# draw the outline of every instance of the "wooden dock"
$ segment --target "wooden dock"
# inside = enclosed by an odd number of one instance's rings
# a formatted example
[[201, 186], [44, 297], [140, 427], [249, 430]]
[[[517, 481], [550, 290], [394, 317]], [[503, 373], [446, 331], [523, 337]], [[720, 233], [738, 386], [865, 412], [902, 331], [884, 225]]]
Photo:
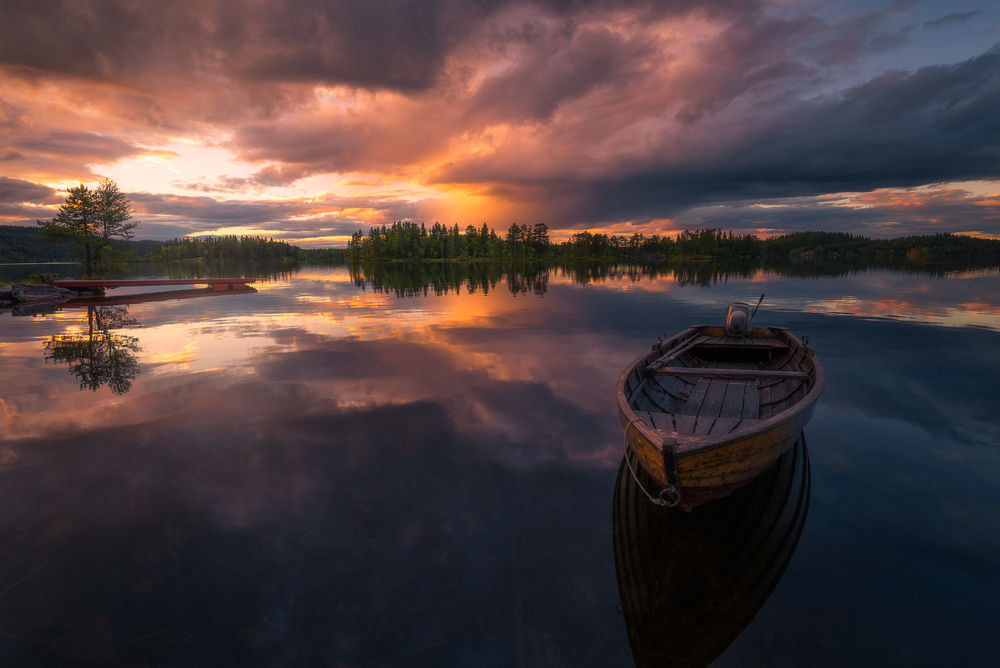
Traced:
[[61, 279], [49, 282], [53, 286], [77, 290], [85, 290], [98, 288], [135, 287], [181, 285], [207, 285], [216, 291], [245, 291], [249, 288], [248, 284], [256, 281], [252, 278], [191, 278], [189, 279], [151, 279], [129, 280], [89, 280]]

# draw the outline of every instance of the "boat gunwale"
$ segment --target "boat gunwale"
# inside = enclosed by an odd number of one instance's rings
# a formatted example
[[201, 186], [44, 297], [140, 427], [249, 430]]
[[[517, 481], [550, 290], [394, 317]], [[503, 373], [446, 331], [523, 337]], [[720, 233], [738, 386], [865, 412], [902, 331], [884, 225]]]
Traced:
[[644, 419], [631, 407], [625, 394], [625, 386], [628, 376], [639, 364], [644, 362], [648, 364], [651, 357], [656, 353], [658, 357], [662, 355], [664, 346], [672, 343], [675, 345], [696, 335], [706, 325], [694, 325], [666, 339], [656, 346], [648, 353], [638, 358], [623, 370], [619, 377], [617, 384], [617, 400], [619, 408], [619, 414], [625, 429], [625, 436], [627, 441], [629, 426], [637, 430], [641, 436], [662, 453], [664, 448], [665, 441], [664, 436], [670, 433], [657, 429], [651, 425], [647, 425]]
[[792, 405], [764, 420], [742, 427], [717, 437], [700, 438], [681, 432], [660, 430], [647, 424], [630, 404], [625, 394], [625, 386], [628, 376], [642, 363], [648, 364], [654, 354], [663, 355], [664, 344], [674, 342], [674, 345], [691, 338], [710, 325], [695, 325], [665, 340], [663, 344], [657, 344], [651, 352], [638, 358], [620, 374], [617, 389], [617, 399], [623, 423], [637, 429], [661, 453], [669, 446], [675, 456], [706, 452], [725, 447], [748, 436], [766, 433], [791, 420], [807, 410], [812, 410], [825, 388], [826, 382], [825, 370], [813, 351], [785, 327], [765, 327], [753, 329], [775, 330], [797, 348], [803, 348], [814, 367], [815, 377], [813, 385], [806, 395]]

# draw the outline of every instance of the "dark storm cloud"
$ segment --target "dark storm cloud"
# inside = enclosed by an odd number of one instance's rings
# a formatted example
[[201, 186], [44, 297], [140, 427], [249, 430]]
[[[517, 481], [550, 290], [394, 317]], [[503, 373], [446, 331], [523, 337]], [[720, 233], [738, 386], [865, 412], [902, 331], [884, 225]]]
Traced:
[[[368, 119], [337, 117], [317, 123], [305, 125], [282, 122], [260, 122], [243, 124], [237, 132], [233, 143], [239, 147], [241, 157], [248, 161], [278, 160], [283, 164], [263, 167], [250, 181], [266, 185], [286, 184], [316, 171], [334, 171], [363, 164], [371, 165], [370, 158], [372, 144], [378, 141], [378, 134], [371, 132], [378, 126]], [[403, 159], [412, 157], [399, 155]]]
[[117, 138], [91, 132], [59, 131], [52, 131], [41, 136], [20, 138], [12, 143], [15, 147], [27, 153], [70, 158], [81, 158], [93, 161], [112, 162], [123, 157], [143, 153], [144, 149], [139, 148]]
[[247, 183], [266, 186], [287, 184], [314, 173], [360, 170], [401, 170], [431, 156], [465, 129], [476, 131], [493, 122], [546, 121], [559, 106], [605, 84], [620, 86], [637, 77], [635, 71], [653, 49], [644, 39], [628, 39], [604, 29], [589, 30], [557, 30], [537, 37], [509, 71], [489, 79], [469, 98], [456, 105], [437, 100], [409, 101], [377, 107], [365, 113], [336, 111], [272, 121], [243, 123], [234, 134], [231, 145], [242, 159], [253, 162], [276, 161], [258, 171]]
[[24, 180], [0, 176], [0, 220], [0, 224], [34, 224], [35, 219], [44, 219], [53, 217], [54, 210], [45, 206], [61, 202], [61, 198], [53, 188], [43, 185]]
[[139, 217], [144, 217], [143, 235], [159, 238], [167, 238], [200, 231], [209, 231], [230, 226], [251, 227], [279, 236], [349, 235], [368, 223], [361, 224], [354, 216], [340, 211], [368, 210], [379, 211], [389, 220], [414, 218], [420, 203], [384, 196], [341, 198], [330, 195], [319, 198], [278, 200], [219, 200], [209, 196], [185, 196], [130, 192], [129, 197], [135, 205]]
[[[796, 51], [801, 43], [808, 43], [823, 33], [825, 25], [812, 16], [798, 17], [759, 18], [742, 23], [736, 22], [706, 50], [705, 56], [711, 58], [711, 66], [682, 81], [683, 103], [674, 116], [685, 124], [700, 120], [705, 114], [722, 109], [749, 92], [780, 84], [798, 86], [803, 78], [816, 77], [814, 70]], [[854, 58], [854, 52], [846, 48], [843, 58]]]
[[463, 5], [455, 2], [424, 2], [417, 0], [400, 0], [384, 3], [359, 2], [333, 3], [320, 0], [303, 0], [288, 7], [279, 2], [265, 5], [256, 28], [263, 31], [266, 38], [257, 44], [256, 55], [244, 69], [249, 78], [282, 81], [326, 81], [362, 86], [378, 86], [400, 90], [421, 90], [433, 85], [444, 56], [461, 36], [462, 27], [468, 21], [475, 20], [490, 10], [489, 3]]
[[882, 52], [905, 44], [914, 26], [906, 26], [893, 30], [881, 30], [887, 18], [887, 12], [874, 12], [860, 16], [851, 18], [831, 27], [825, 31], [824, 40], [811, 50], [819, 62], [827, 65], [850, 62], [865, 54]]
[[746, 141], [674, 164], [655, 166], [621, 179], [585, 184], [592, 197], [566, 216], [597, 220], [639, 215], [670, 215], [697, 202], [772, 198], [849, 191], [867, 191], [879, 187], [901, 187], [954, 180], [1000, 178], [1000, 56], [1000, 45], [980, 56], [959, 64], [925, 67], [912, 73], [890, 72], [840, 94], [797, 104], [772, 118]]
[[320, 81], [411, 90], [432, 86], [444, 54], [462, 33], [466, 23], [476, 20], [501, 3], [475, 3], [464, 9], [466, 3], [401, 0], [379, 3], [311, 0], [247, 3], [231, 0], [142, 4], [115, 2], [41, 0], [36, 2], [17, 2], [5, 8], [5, 18], [0, 33], [0, 63], [33, 70], [115, 81], [132, 80], [150, 72], [188, 72], [195, 77], [220, 70], [241, 78], [280, 81]]
[[182, 196], [141, 193], [129, 195], [140, 212], [156, 215], [164, 215], [187, 219], [196, 222], [216, 224], [239, 224], [262, 223], [301, 214], [305, 207], [301, 202], [241, 201], [225, 201], [203, 196]]
[[107, 163], [126, 157], [141, 154], [148, 151], [117, 135], [121, 128], [116, 124], [108, 124], [108, 132], [79, 129], [79, 123], [74, 123], [71, 130], [68, 124], [52, 120], [46, 107], [51, 96], [47, 92], [36, 100], [19, 99], [16, 104], [3, 99], [9, 91], [0, 66], [0, 161], [6, 174], [34, 180], [49, 179], [58, 180], [88, 179], [96, 176], [89, 168], [90, 164]]
[[933, 234], [941, 232], [963, 232], [1000, 229], [1000, 201], [977, 197], [958, 189], [932, 189], [890, 191], [848, 196], [836, 202], [825, 196], [770, 200], [762, 207], [755, 200], [694, 207], [680, 212], [673, 220], [677, 228], [698, 229], [709, 227], [748, 232], [763, 230], [817, 230], [853, 232], [875, 237], [896, 236], [903, 234]]
[[[432, 158], [458, 137], [478, 134], [493, 123], [549, 123], [556, 109], [579, 101], [584, 114], [589, 104], [582, 99], [595, 90], [624, 99], [646, 95], [656, 89], [656, 69], [666, 58], [654, 35], [630, 28], [624, 32], [603, 26], [608, 13], [623, 7], [650, 21], [666, 16], [694, 13], [725, 16], [723, 20], [734, 23], [745, 16], [750, 29], [734, 28], [740, 37], [726, 36], [741, 41], [736, 47], [713, 53], [713, 59], [726, 58], [715, 69], [734, 62], [740, 71], [720, 83], [702, 79], [692, 105], [689, 115], [719, 104], [715, 98], [727, 95], [731, 98], [748, 89], [800, 71], [800, 64], [776, 62], [787, 41], [803, 31], [796, 20], [765, 22], [757, 28], [757, 5], [750, 3], [735, 8], [729, 3], [583, 3], [534, 5], [523, 19], [478, 23], [459, 48], [487, 73], [482, 82], [471, 86], [456, 72], [427, 93], [412, 92], [398, 103], [370, 101], [370, 108], [327, 109], [316, 113], [291, 114], [278, 120], [262, 119], [239, 124], [228, 144], [243, 161], [279, 163], [263, 167], [250, 181], [258, 185], [285, 185], [314, 173], [352, 171], [398, 171]], [[747, 71], [747, 51], [758, 51], [755, 64]], [[636, 100], [640, 107], [649, 107], [649, 103]]]
[[596, 29], [579, 31], [562, 37], [556, 36], [544, 40], [511, 70], [490, 79], [478, 90], [469, 104], [468, 116], [479, 121], [494, 119], [522, 119], [543, 120], [550, 117], [563, 101], [579, 98], [595, 87], [614, 78], [621, 82], [621, 77], [634, 76], [634, 71], [646, 59], [653, 55], [653, 45], [641, 39], [630, 39], [609, 30]]
[[410, 91], [433, 87], [448, 52], [486, 19], [508, 6], [529, 6], [557, 16], [622, 8], [638, 9], [652, 16], [692, 12], [746, 11], [747, 3], [722, 1], [709, 3], [682, 1], [662, 3], [638, 2], [481, 0], [477, 2], [405, 0], [330, 2], [323, 0], [294, 0], [247, 3], [236, 0], [206, 0], [159, 3], [83, 0], [68, 3], [57, 0], [7, 2], [0, 31], [0, 65], [98, 80], [136, 82], [150, 73], [173, 73], [195, 81], [220, 75], [245, 80], [321, 82]]
[[52, 203], [58, 200], [55, 190], [47, 186], [23, 180], [0, 176], [0, 203]]
[[962, 23], [970, 19], [984, 14], [984, 10], [975, 10], [971, 11], [951, 13], [936, 19], [925, 21], [922, 25], [927, 28], [934, 29], [948, 27]]

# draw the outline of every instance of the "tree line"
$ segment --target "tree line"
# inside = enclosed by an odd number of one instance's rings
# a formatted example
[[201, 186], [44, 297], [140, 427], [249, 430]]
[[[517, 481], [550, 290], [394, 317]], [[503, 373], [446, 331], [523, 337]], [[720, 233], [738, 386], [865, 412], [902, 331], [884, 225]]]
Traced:
[[350, 262], [370, 265], [396, 261], [494, 260], [513, 262], [544, 260], [567, 262], [607, 262], [652, 264], [697, 259], [783, 261], [787, 262], [879, 264], [969, 262], [982, 266], [1000, 264], [1000, 241], [947, 234], [912, 236], [893, 239], [872, 239], [847, 233], [827, 232], [800, 232], [765, 239], [749, 234], [736, 234], [718, 229], [684, 230], [674, 235], [618, 235], [580, 231], [559, 244], [551, 243], [548, 226], [541, 222], [531, 225], [511, 224], [502, 236], [484, 222], [481, 227], [469, 225], [462, 232], [457, 223], [452, 226], [401, 221], [354, 232], [345, 249], [303, 249], [283, 241], [255, 236], [214, 236], [175, 239], [165, 242], [132, 240], [138, 222], [132, 220], [133, 207], [114, 182], [107, 179], [93, 190], [82, 184], [70, 190], [53, 220], [38, 222], [39, 229], [0, 226], [0, 262], [23, 261], [50, 261], [67, 259], [73, 248], [84, 265], [84, 274], [91, 276], [106, 272], [118, 261], [143, 258], [167, 262], [194, 260], [211, 262], [244, 261], [272, 264]]
[[352, 262], [374, 263], [401, 260], [502, 259], [524, 260], [549, 257], [551, 246], [547, 224], [538, 223], [531, 227], [512, 224], [503, 238], [485, 223], [479, 228], [470, 224], [462, 233], [457, 224], [449, 227], [436, 222], [428, 229], [425, 224], [408, 221], [395, 221], [389, 226], [371, 227], [367, 233], [360, 230], [353, 234], [347, 246], [347, 259]]
[[640, 233], [629, 235], [611, 235], [586, 231], [575, 234], [560, 245], [557, 253], [560, 257], [577, 260], [592, 260], [617, 259], [627, 261], [654, 262], [674, 258], [748, 258], [761, 256], [765, 242], [753, 235], [741, 235], [710, 228], [699, 230], [683, 230], [674, 237], [657, 235], [646, 236]]
[[211, 262], [225, 260], [248, 261], [268, 261], [297, 260], [302, 249], [285, 242], [263, 237], [226, 235], [192, 238], [179, 238], [164, 242], [153, 252], [150, 259], [157, 261], [202, 260]]
[[388, 226], [372, 227], [366, 233], [360, 230], [353, 234], [347, 248], [347, 259], [352, 262], [373, 263], [404, 260], [408, 261], [474, 259], [520, 260], [548, 259], [583, 260], [653, 261], [673, 257], [750, 257], [761, 255], [762, 241], [753, 235], [737, 235], [713, 229], [694, 231], [684, 230], [674, 238], [668, 236], [635, 234], [628, 236], [586, 232], [574, 233], [567, 241], [557, 244], [551, 243], [548, 226], [543, 222], [530, 226], [513, 223], [502, 236], [485, 223], [480, 228], [470, 225], [462, 233], [457, 224], [448, 227], [436, 222], [430, 227], [409, 221], [397, 221]]
[[825, 232], [800, 232], [763, 239], [751, 234], [736, 234], [719, 229], [683, 230], [675, 236], [634, 234], [616, 235], [584, 231], [573, 234], [567, 241], [557, 244], [550, 242], [547, 226], [542, 222], [532, 226], [512, 224], [503, 237], [485, 224], [480, 229], [470, 225], [461, 233], [457, 224], [449, 228], [438, 223], [429, 228], [409, 221], [396, 221], [390, 226], [372, 227], [366, 233], [360, 230], [353, 235], [345, 255], [350, 262], [373, 263], [404, 261], [492, 259], [497, 260], [527, 260], [544, 259], [579, 262], [603, 261], [649, 263], [698, 259], [742, 260], [901, 262], [937, 262], [963, 259], [979, 262], [1000, 262], [1000, 241], [948, 234], [922, 235], [888, 239], [873, 239], [847, 233]]
[[285, 264], [302, 262], [313, 263], [344, 263], [347, 258], [347, 251], [343, 249], [328, 248], [322, 249], [304, 249], [280, 240], [255, 236], [224, 235], [220, 236], [187, 237], [161, 242], [148, 258], [154, 261], [167, 262], [196, 260], [214, 263], [229, 261], [246, 262], [258, 262], [268, 264]]

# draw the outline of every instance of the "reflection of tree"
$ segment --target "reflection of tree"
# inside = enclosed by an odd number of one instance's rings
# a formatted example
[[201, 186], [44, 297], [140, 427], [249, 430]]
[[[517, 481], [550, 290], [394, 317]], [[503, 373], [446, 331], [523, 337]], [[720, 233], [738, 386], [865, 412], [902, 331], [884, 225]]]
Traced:
[[[711, 286], [733, 279], [748, 279], [761, 270], [773, 271], [782, 276], [833, 276], [877, 268], [860, 263], [835, 265], [828, 262], [795, 264], [783, 261], [741, 260], [724, 260], [674, 261], [644, 264], [603, 262], [565, 262], [561, 263], [520, 261], [484, 262], [395, 262], [350, 264], [349, 269], [353, 282], [360, 288], [407, 297], [425, 295], [432, 292], [437, 295], [466, 292], [488, 294], [502, 284], [513, 294], [546, 294], [551, 276], [565, 277], [577, 283], [587, 284], [626, 280], [633, 282], [662, 278], [675, 281], [681, 285]], [[922, 269], [927, 273], [933, 273], [931, 269]]]
[[462, 292], [490, 294], [503, 280], [511, 294], [534, 293], [542, 296], [548, 289], [549, 267], [543, 264], [524, 262], [425, 263], [419, 262], [403, 262], [397, 263], [349, 265], [352, 278], [356, 286], [402, 297], [425, 295], [432, 291], [437, 295]]
[[494, 262], [446, 263], [400, 262], [396, 263], [349, 265], [352, 279], [358, 287], [393, 294], [400, 297], [418, 296], [432, 292], [439, 295], [451, 292], [488, 293], [502, 283], [514, 295], [532, 293], [543, 296], [547, 291], [551, 275], [561, 275], [581, 284], [599, 283], [611, 280], [628, 280], [634, 282], [662, 277], [675, 280], [681, 284], [712, 285], [733, 276], [744, 278], [751, 276], [760, 267], [748, 263], [724, 262], [696, 262], [664, 264], [625, 264], [576, 262], [558, 265], [530, 262]]
[[141, 350], [136, 337], [114, 332], [115, 329], [138, 326], [138, 322], [129, 315], [127, 306], [97, 307], [90, 306], [88, 310], [88, 333], [55, 335], [45, 343], [45, 359], [68, 364], [71, 373], [79, 379], [81, 389], [96, 390], [106, 384], [115, 394], [124, 394], [128, 392], [139, 368], [137, 354]]

